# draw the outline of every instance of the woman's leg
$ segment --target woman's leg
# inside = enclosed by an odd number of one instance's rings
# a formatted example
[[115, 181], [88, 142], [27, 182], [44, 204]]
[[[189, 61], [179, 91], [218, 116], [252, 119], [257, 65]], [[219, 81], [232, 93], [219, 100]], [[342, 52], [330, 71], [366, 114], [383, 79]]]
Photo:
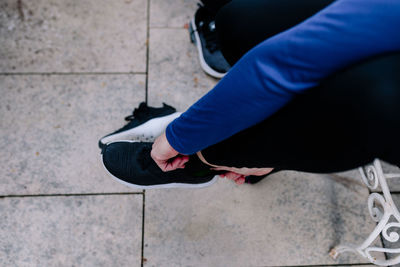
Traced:
[[341, 171], [357, 167], [368, 163], [377, 157], [394, 164], [400, 164], [400, 75], [400, 54], [393, 54], [369, 60], [351, 67], [327, 79], [319, 86], [296, 98], [285, 107], [261, 123], [239, 133], [224, 141], [202, 151], [203, 156], [209, 163], [220, 166], [239, 167], [275, 167], [287, 170], [296, 170], [310, 172], [330, 172]]
[[305, 20], [335, 1], [331, 0], [233, 0], [222, 7], [218, 12], [216, 18], [216, 28], [222, 53], [227, 61], [232, 65], [244, 55], [250, 49], [266, 39], [286, 30]]

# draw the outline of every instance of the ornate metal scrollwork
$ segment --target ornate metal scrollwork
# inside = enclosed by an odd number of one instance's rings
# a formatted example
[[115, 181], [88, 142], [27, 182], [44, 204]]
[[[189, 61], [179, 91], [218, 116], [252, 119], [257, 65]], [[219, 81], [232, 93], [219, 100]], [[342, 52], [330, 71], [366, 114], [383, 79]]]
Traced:
[[[341, 245], [332, 249], [330, 253], [331, 257], [335, 258], [341, 253], [349, 251], [358, 253], [369, 260], [373, 264], [381, 266], [386, 266], [400, 263], [400, 248], [386, 248], [376, 247], [372, 245], [376, 238], [381, 234], [384, 239], [391, 243], [398, 242], [400, 238], [400, 235], [392, 228], [398, 228], [400, 231], [400, 214], [391, 196], [389, 188], [385, 179], [392, 178], [400, 178], [400, 174], [384, 174], [379, 159], [375, 159], [372, 165], [370, 165], [364, 168], [359, 168], [361, 175], [362, 181], [366, 184], [369, 189], [374, 190], [380, 186], [384, 195], [372, 192], [368, 198], [368, 209], [372, 218], [377, 224], [373, 231], [361, 245]], [[396, 257], [389, 260], [378, 259], [371, 254], [371, 252], [380, 253], [398, 254]], [[392, 218], [391, 222], [388, 221]]]
[[377, 188], [379, 184], [378, 174], [376, 169], [374, 165], [370, 165], [370, 166], [365, 167], [365, 171], [361, 166], [359, 169], [359, 170], [361, 174], [362, 181], [372, 190], [378, 189]]
[[388, 233], [389, 228], [395, 227], [400, 229], [400, 223], [395, 223], [391, 222], [393, 223], [388, 223], [384, 228], [382, 232], [383, 237], [388, 241], [393, 243], [398, 241], [400, 236], [399, 235], [397, 232], [393, 231]]

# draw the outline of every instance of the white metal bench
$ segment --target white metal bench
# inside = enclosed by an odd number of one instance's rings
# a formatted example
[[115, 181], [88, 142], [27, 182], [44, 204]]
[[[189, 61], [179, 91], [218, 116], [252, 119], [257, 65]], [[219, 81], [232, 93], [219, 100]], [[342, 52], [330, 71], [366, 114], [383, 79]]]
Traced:
[[[384, 195], [372, 191], [368, 198], [368, 207], [370, 215], [377, 225], [373, 231], [363, 243], [359, 245], [347, 244], [337, 246], [330, 251], [330, 256], [336, 259], [339, 254], [350, 251], [355, 252], [366, 258], [375, 265], [384, 266], [392, 265], [400, 263], [400, 248], [384, 248], [373, 246], [374, 241], [382, 234], [383, 239], [393, 243], [399, 241], [400, 236], [394, 229], [400, 230], [400, 214], [395, 204], [392, 199], [390, 191], [386, 180], [393, 178], [400, 178], [400, 173], [396, 174], [392, 173], [384, 173], [379, 159], [375, 159], [372, 165], [359, 168], [363, 182], [367, 185], [370, 190], [375, 190], [380, 186]], [[397, 254], [397, 256], [391, 259], [385, 260], [374, 257], [371, 253], [384, 253]]]

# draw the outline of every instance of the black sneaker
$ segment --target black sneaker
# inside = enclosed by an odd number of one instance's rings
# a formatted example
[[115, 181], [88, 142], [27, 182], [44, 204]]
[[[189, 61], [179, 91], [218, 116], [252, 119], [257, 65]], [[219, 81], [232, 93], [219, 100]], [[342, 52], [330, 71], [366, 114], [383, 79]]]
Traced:
[[203, 5], [199, 4], [199, 8], [196, 12], [193, 19], [190, 21], [189, 29], [191, 40], [197, 47], [198, 52], [201, 66], [206, 73], [216, 78], [221, 78], [228, 72], [230, 68], [229, 64], [223, 56], [220, 49], [219, 43], [217, 39], [217, 34], [215, 26], [215, 16], [210, 14], [207, 10]]
[[106, 144], [114, 141], [123, 140], [152, 141], [161, 134], [166, 128], [168, 124], [176, 118], [180, 116], [181, 112], [176, 112], [176, 109], [164, 103], [162, 108], [156, 108], [147, 106], [143, 101], [139, 106], [140, 107], [134, 109], [133, 113], [125, 118], [126, 121], [130, 121], [125, 126], [118, 130], [101, 138], [98, 143], [100, 148], [103, 148]]
[[217, 175], [221, 172], [210, 170], [208, 166], [201, 162], [196, 155], [190, 156], [189, 161], [185, 164], [185, 168], [167, 172], [163, 172], [154, 161], [150, 155], [153, 143], [149, 142], [118, 141], [107, 144], [102, 150], [102, 161], [105, 168], [112, 177], [119, 182], [130, 187], [141, 189], [170, 188], [199, 188], [211, 185], [218, 179]]

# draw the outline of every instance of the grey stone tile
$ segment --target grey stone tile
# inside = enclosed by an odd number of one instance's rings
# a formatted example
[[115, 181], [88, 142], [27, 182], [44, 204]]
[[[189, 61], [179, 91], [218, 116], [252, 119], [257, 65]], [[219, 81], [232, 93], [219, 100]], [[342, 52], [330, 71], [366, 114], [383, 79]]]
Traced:
[[0, 4], [0, 72], [7, 72], [140, 72], [146, 71], [146, 0], [125, 0], [117, 1], [95, 0], [73, 1], [49, 0], [25, 1], [3, 0]]
[[95, 196], [8, 198], [0, 199], [0, 210], [2, 218], [0, 222], [0, 266], [140, 266], [141, 259], [142, 195], [120, 195], [118, 196]]
[[206, 75], [202, 70], [199, 63], [195, 46], [190, 43], [188, 31], [184, 29], [151, 29], [150, 34], [149, 80], [148, 89], [148, 98], [149, 104], [158, 106], [165, 102], [174, 106], [183, 111], [211, 89], [216, 84], [217, 80]]
[[0, 195], [17, 194], [43, 194], [66, 193], [133, 191], [111, 179], [105, 172], [100, 159], [100, 151], [97, 145], [99, 138], [119, 128], [126, 123], [123, 118], [131, 113], [145, 97], [145, 75], [12, 75], [10, 76], [0, 76], [0, 144], [2, 151], [0, 158]]
[[[391, 242], [387, 240], [382, 236], [384, 247], [394, 249], [399, 249], [400, 247], [400, 240], [399, 240], [396, 242]], [[392, 197], [394, 202], [399, 209], [400, 207], [400, 194], [393, 194]], [[389, 229], [388, 234], [393, 233], [397, 233], [399, 236], [400, 234], [400, 229], [397, 227], [392, 227], [390, 228]], [[387, 255], [388, 259], [392, 259], [399, 256], [399, 254], [395, 254], [387, 253]], [[393, 217], [389, 220], [392, 222], [396, 222]], [[400, 264], [396, 264], [392, 266], [399, 267], [400, 267]]]
[[[367, 189], [352, 178], [335, 175], [319, 175], [294, 172], [281, 172], [272, 175], [258, 184], [237, 186], [233, 182], [221, 179], [211, 187], [195, 190], [172, 189], [168, 190], [146, 190], [145, 243], [144, 255], [147, 260], [147, 266], [270, 266], [336, 264], [354, 264], [367, 262], [356, 254], [346, 253], [340, 256], [336, 262], [328, 256], [330, 248], [340, 243], [361, 243], [374, 227], [374, 223], [369, 217], [366, 204], [368, 193]], [[376, 245], [381, 246], [379, 238]]]
[[197, 0], [150, 0], [150, 27], [177, 27], [182, 28], [186, 26], [193, 17], [195, 12], [197, 8]]

